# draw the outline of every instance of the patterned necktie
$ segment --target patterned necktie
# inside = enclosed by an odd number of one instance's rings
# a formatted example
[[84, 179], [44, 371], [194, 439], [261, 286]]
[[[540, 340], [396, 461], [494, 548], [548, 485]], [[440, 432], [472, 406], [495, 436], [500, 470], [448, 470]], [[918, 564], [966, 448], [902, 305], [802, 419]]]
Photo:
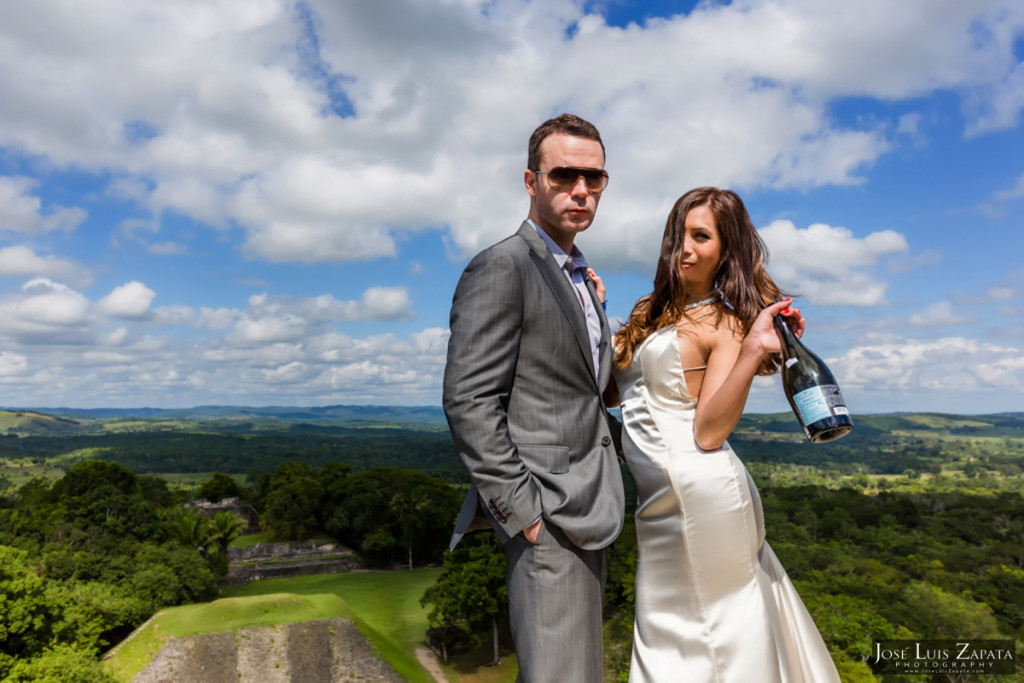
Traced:
[[576, 286], [573, 280], [573, 263], [571, 257], [567, 257], [564, 266], [565, 271], [568, 273], [570, 285], [577, 295], [581, 305], [585, 311], [587, 309], [582, 294]]

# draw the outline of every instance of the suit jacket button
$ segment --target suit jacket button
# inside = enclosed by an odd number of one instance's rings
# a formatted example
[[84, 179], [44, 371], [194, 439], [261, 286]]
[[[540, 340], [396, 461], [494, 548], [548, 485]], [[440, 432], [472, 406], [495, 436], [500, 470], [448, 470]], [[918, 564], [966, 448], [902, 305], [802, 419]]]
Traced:
[[610, 436], [607, 436], [607, 435], [602, 438], [601, 442], [602, 446], [606, 447], [610, 445], [612, 441]]
[[489, 501], [488, 505], [498, 522], [502, 524], [506, 523], [508, 519], [507, 512], [507, 508], [503, 502], [499, 505], [492, 497]]

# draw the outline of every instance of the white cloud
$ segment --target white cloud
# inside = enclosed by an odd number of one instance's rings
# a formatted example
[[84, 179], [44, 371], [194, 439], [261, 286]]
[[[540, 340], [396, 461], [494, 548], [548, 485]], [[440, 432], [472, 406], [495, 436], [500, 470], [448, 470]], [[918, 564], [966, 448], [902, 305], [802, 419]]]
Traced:
[[1017, 296], [1017, 292], [1013, 288], [1002, 286], [998, 286], [992, 288], [985, 293], [985, 299], [989, 301], [1002, 302], [1009, 301], [1013, 299]]
[[177, 242], [161, 242], [152, 244], [148, 248], [149, 252], [158, 255], [183, 255], [188, 253], [188, 249], [187, 245]]
[[116, 317], [131, 319], [145, 319], [151, 314], [150, 307], [156, 296], [155, 292], [138, 281], [132, 281], [115, 288], [112, 292], [97, 303], [98, 309], [105, 314]]
[[892, 391], [956, 392], [962, 394], [976, 392], [990, 392], [1019, 387], [1024, 381], [1024, 351], [1015, 347], [999, 346], [960, 337], [948, 337], [929, 342], [910, 339], [896, 339], [889, 342], [854, 347], [838, 359], [829, 360], [829, 364], [843, 387], [855, 388], [859, 391], [881, 393]]
[[307, 298], [261, 294], [250, 297], [247, 309], [238, 315], [234, 330], [229, 338], [233, 343], [243, 346], [261, 345], [282, 342], [296, 342], [329, 329], [334, 323], [373, 320], [404, 320], [413, 317], [408, 290], [400, 287], [372, 287], [365, 291], [360, 300], [341, 301], [328, 294]]
[[401, 338], [390, 333], [356, 338], [338, 329], [367, 320], [407, 319], [411, 315], [409, 293], [401, 288], [371, 287], [354, 300], [339, 300], [328, 294], [312, 297], [253, 295], [244, 310], [204, 308], [198, 311], [180, 304], [153, 308], [154, 292], [137, 280], [121, 285], [95, 303], [68, 286], [45, 278], [34, 278], [15, 292], [0, 294], [0, 343], [0, 380], [6, 394], [16, 396], [22, 404], [91, 406], [112, 405], [195, 405], [208, 402], [258, 404], [289, 402], [300, 404], [357, 401], [397, 404], [434, 403], [439, 394], [449, 331], [430, 327]]
[[39, 182], [31, 178], [16, 176], [0, 176], [0, 232], [13, 232], [31, 235], [39, 235], [59, 230], [72, 231], [88, 217], [87, 211], [77, 207], [68, 208], [59, 206], [54, 206], [44, 213], [42, 209], [42, 199], [29, 193], [39, 185]]
[[979, 295], [962, 295], [957, 297], [956, 301], [958, 305], [965, 306], [972, 306], [981, 304], [996, 303], [1004, 303], [1014, 300], [1024, 288], [1016, 288], [1004, 285], [996, 285]]
[[1016, 180], [1012, 188], [1004, 190], [998, 191], [993, 194], [993, 199], [1001, 201], [1022, 197], [1024, 197], [1024, 174], [1021, 174]]
[[78, 285], [87, 286], [92, 283], [92, 275], [80, 264], [51, 256], [39, 256], [30, 248], [21, 244], [0, 248], [0, 277], [24, 278], [41, 277], [53, 278], [72, 282]]
[[26, 283], [19, 291], [0, 296], [0, 319], [4, 320], [0, 335], [21, 343], [84, 344], [91, 343], [92, 329], [90, 316], [92, 304], [87, 298], [64, 284], [44, 278], [35, 278]]
[[411, 302], [408, 291], [403, 287], [371, 287], [364, 292], [356, 315], [359, 319], [396, 320], [408, 319], [412, 317]]
[[[102, 342], [105, 346], [116, 347], [124, 345], [128, 340], [129, 332], [127, 328], [122, 326], [115, 329], [103, 337]], [[114, 356], [108, 353], [106, 357], [116, 357], [127, 362], [129, 357], [122, 355]], [[87, 352], [86, 357], [97, 358], [97, 352]]]
[[[975, 208], [991, 218], [1000, 219], [1004, 217], [1006, 203], [1024, 196], [1024, 174], [1022, 174], [1015, 179], [1014, 183], [1011, 187], [993, 192], [992, 194], [991, 201], [979, 203]], [[1022, 84], [1022, 90], [1024, 90], [1024, 84]]]
[[970, 112], [972, 116], [968, 124], [967, 134], [971, 136], [987, 132], [1009, 128], [1019, 124], [1021, 110], [1024, 109], [1024, 63], [1019, 63], [1006, 73], [1002, 80], [972, 94], [967, 103]]
[[413, 339], [418, 348], [426, 352], [435, 353], [446, 353], [448, 341], [450, 336], [450, 330], [439, 328], [429, 328], [413, 335]]
[[942, 261], [942, 256], [939, 252], [932, 250], [926, 250], [918, 254], [895, 255], [890, 259], [888, 269], [890, 273], [901, 274], [917, 270], [923, 268], [940, 264]]
[[26, 375], [29, 371], [29, 366], [27, 357], [21, 354], [4, 351], [0, 353], [0, 378]]
[[362, 260], [395, 255], [395, 243], [386, 230], [375, 228], [359, 229], [358, 225], [346, 230], [335, 226], [272, 222], [272, 223], [252, 229], [245, 246], [250, 254], [272, 262], [299, 261], [305, 262]]
[[231, 327], [236, 324], [243, 314], [235, 309], [201, 307], [200, 312], [196, 320], [196, 326], [215, 331], [222, 331]]
[[18, 306], [24, 313], [24, 319], [33, 320], [40, 323], [61, 326], [74, 326], [84, 322], [90, 305], [86, 298], [65, 285], [45, 278], [36, 278], [26, 283], [21, 290], [23, 296]]
[[300, 405], [357, 402], [385, 404], [434, 404], [440, 393], [445, 356], [446, 330], [428, 329], [404, 339], [388, 334], [358, 339], [332, 330], [310, 335], [294, 342], [272, 342], [240, 348], [221, 335], [195, 343], [167, 337], [134, 339], [119, 327], [107, 335], [94, 338], [88, 349], [71, 355], [54, 348], [34, 346], [30, 354], [0, 353], [0, 380], [7, 392], [17, 392], [21, 402], [83, 406], [158, 404], [184, 406], [212, 403], [253, 405], [290, 404]]
[[[613, 179], [587, 251], [610, 266], [647, 266], [670, 200], [692, 186], [712, 184], [742, 188], [796, 188], [863, 183], [863, 171], [894, 147], [888, 135], [921, 134], [915, 113], [889, 123], [842, 125], [829, 113], [832, 100], [855, 96], [907, 101], [941, 89], [963, 94], [969, 133], [1013, 125], [1024, 105], [1014, 46], [1024, 24], [1024, 8], [1012, 0], [966, 3], [956, 0], [864, 1], [844, 6], [799, 0], [699, 4], [690, 14], [623, 28], [610, 27], [574, 0], [356, 3], [222, 0], [203, 4], [174, 0], [127, 5], [109, 0], [77, 5], [38, 0], [0, 7], [0, 54], [5, 64], [5, 96], [0, 104], [0, 144], [57, 165], [112, 174], [107, 195], [136, 203], [153, 215], [137, 224], [155, 227], [166, 212], [183, 213], [218, 229], [242, 226], [246, 254], [270, 261], [346, 261], [391, 256], [397, 232], [449, 226], [456, 247], [467, 254], [511, 232], [527, 207], [520, 182], [527, 135], [540, 120], [565, 109], [593, 118], [605, 135]], [[27, 179], [6, 179], [8, 229], [40, 231], [72, 227], [85, 218], [82, 209], [41, 208]], [[586, 79], [586, 87], [565, 88], [594, 64], [601, 64], [600, 78]], [[158, 253], [181, 253], [178, 243], [163, 241], [150, 247]]]
[[775, 220], [759, 232], [770, 250], [769, 271], [783, 288], [805, 295], [813, 303], [870, 306], [884, 303], [887, 284], [874, 279], [870, 271], [884, 256], [909, 250], [906, 240], [900, 233], [889, 230], [872, 233], [862, 238], [855, 237], [849, 229], [821, 224], [814, 224], [805, 229], [799, 229], [789, 220]]
[[918, 137], [922, 118], [921, 113], [913, 112], [915, 113], [906, 114], [899, 117], [896, 132], [913, 137]]
[[[933, 93], [962, 98], [965, 135], [1017, 125], [1024, 102], [1018, 46], [1024, 28], [1024, 8], [1018, 0], [865, 0], [845, 5], [814, 0], [743, 0], [699, 3], [691, 13], [623, 28], [609, 27], [577, 0], [393, 0], [383, 3], [324, 0], [170, 0], [138, 2], [37, 0], [0, 4], [0, 54], [6, 88], [0, 102], [0, 147], [18, 161], [16, 175], [0, 176], [0, 232], [26, 244], [0, 246], [0, 277], [32, 278], [21, 290], [0, 294], [0, 373], [10, 394], [72, 404], [197, 402], [436, 402], [448, 331], [436, 328], [395, 336], [352, 337], [361, 322], [413, 319], [413, 294], [405, 288], [372, 288], [352, 297], [259, 295], [238, 306], [153, 306], [156, 294], [140, 282], [128, 282], [94, 303], [84, 293], [92, 274], [75, 261], [48, 255], [88, 216], [82, 207], [64, 207], [43, 174], [89, 178], [98, 189], [87, 201], [98, 224], [111, 203], [122, 203], [112, 239], [128, 255], [201, 253], [178, 228], [182, 216], [205, 223], [253, 260], [307, 263], [392, 258], [408, 231], [446, 230], [445, 245], [457, 259], [513, 232], [528, 206], [521, 182], [527, 137], [537, 122], [565, 110], [593, 119], [604, 135], [612, 180], [583, 248], [603, 269], [650, 269], [670, 204], [691, 186], [714, 184], [748, 192], [865, 184], [870, 167], [909, 142], [921, 144], [937, 124], [924, 104]], [[771, 273], [818, 304], [875, 305], [886, 302], [885, 266], [898, 273], [939, 262], [938, 250], [912, 255], [899, 232], [858, 233], [822, 224], [801, 228], [779, 220], [763, 230], [772, 248]], [[985, 392], [1001, 372], [1019, 382], [1019, 355], [1004, 325], [1004, 348], [953, 339], [862, 344], [849, 358], [870, 382], [850, 377], [857, 391], [965, 383]], [[939, 323], [957, 312], [941, 304], [895, 319], [897, 325]], [[841, 114], [844, 101], [863, 99], [884, 103], [860, 121]], [[1022, 196], [1019, 178], [992, 195], [995, 203]], [[1011, 302], [1017, 290], [997, 286], [985, 300]], [[254, 292], [280, 286], [268, 269]], [[941, 359], [965, 360], [943, 379]]]
[[288, 314], [272, 317], [244, 318], [237, 324], [231, 338], [236, 343], [240, 345], [264, 345], [270, 343], [293, 341], [298, 341], [306, 336], [309, 325], [308, 321], [296, 315]]
[[180, 305], [173, 305], [153, 309], [148, 319], [152, 325], [160, 327], [177, 327], [196, 321], [197, 315], [192, 307]]
[[941, 327], [953, 325], [960, 325], [972, 322], [976, 319], [972, 313], [957, 313], [951, 301], [942, 301], [929, 306], [921, 312], [910, 315], [908, 321], [912, 325], [918, 327]]

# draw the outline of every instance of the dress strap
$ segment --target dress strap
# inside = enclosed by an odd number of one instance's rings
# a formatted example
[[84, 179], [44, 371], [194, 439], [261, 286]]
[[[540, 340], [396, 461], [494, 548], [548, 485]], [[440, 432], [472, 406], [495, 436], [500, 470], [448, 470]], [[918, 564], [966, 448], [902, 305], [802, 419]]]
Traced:
[[702, 366], [698, 366], [690, 368], [684, 368], [683, 370], [684, 374], [686, 372], [698, 370], [703, 370], [707, 368], [707, 367], [708, 366], [704, 365]]

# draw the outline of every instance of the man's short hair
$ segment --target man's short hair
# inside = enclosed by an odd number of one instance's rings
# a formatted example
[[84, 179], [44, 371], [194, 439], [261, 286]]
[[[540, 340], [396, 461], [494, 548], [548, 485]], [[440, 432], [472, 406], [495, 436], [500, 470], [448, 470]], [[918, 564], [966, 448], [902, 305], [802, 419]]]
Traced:
[[563, 134], [597, 141], [601, 146], [603, 157], [606, 151], [597, 128], [589, 122], [575, 115], [564, 113], [543, 123], [531, 134], [528, 151], [528, 169], [538, 171], [541, 160], [540, 146], [544, 139], [553, 134]]

